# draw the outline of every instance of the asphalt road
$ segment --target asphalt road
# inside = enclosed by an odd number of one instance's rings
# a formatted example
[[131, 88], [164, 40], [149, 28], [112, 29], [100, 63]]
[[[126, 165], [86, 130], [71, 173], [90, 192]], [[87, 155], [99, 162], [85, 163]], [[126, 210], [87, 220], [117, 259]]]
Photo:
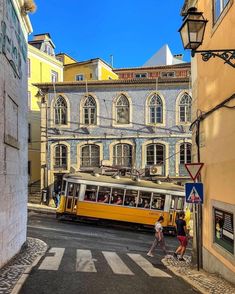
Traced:
[[[37, 266], [33, 269], [21, 290], [20, 294], [68, 294], [72, 293], [87, 294], [91, 294], [95, 293], [100, 294], [131, 294], [160, 293], [164, 294], [191, 293], [196, 293], [198, 292], [180, 278], [173, 275], [161, 262], [163, 254], [159, 248], [153, 258], [147, 257], [146, 253], [150, 247], [153, 240], [153, 234], [149, 232], [144, 232], [121, 227], [100, 226], [94, 223], [87, 224], [65, 221], [62, 222], [55, 219], [54, 215], [30, 213], [28, 225], [28, 236], [40, 239], [47, 243], [49, 247], [45, 256], [43, 256]], [[175, 237], [166, 237], [167, 248], [171, 253], [175, 249], [178, 243]]]

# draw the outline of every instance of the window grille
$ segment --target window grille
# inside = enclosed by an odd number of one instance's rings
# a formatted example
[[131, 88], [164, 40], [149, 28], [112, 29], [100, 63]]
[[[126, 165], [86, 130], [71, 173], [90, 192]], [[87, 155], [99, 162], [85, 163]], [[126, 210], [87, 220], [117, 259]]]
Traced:
[[162, 123], [163, 121], [163, 105], [162, 100], [159, 95], [155, 94], [150, 98], [149, 103], [149, 123], [154, 124], [158, 123]]
[[96, 103], [95, 99], [91, 96], [88, 96], [85, 101], [83, 109], [84, 111], [84, 124], [87, 125], [96, 125], [97, 121], [97, 110]]
[[58, 125], [66, 125], [67, 123], [67, 104], [65, 100], [62, 96], [59, 96], [56, 101], [54, 108], [55, 116], [55, 124]]
[[129, 102], [126, 96], [122, 95], [121, 95], [118, 100], [116, 104], [116, 115], [117, 121], [116, 119], [117, 124], [129, 124], [130, 120], [129, 110]]
[[116, 165], [120, 166], [131, 167], [132, 165], [132, 146], [128, 144], [118, 144], [113, 147], [113, 164]]
[[99, 167], [100, 163], [100, 147], [96, 145], [93, 145], [89, 144], [91, 145], [86, 145], [82, 147], [81, 152], [81, 167]]

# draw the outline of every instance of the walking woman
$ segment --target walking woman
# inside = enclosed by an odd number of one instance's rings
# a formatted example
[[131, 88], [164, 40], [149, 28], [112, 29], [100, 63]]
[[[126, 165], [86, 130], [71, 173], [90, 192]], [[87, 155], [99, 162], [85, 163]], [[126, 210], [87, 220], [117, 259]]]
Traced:
[[161, 215], [155, 224], [155, 238], [151, 247], [148, 253], [147, 252], [147, 256], [152, 257], [154, 257], [153, 252], [155, 248], [159, 245], [164, 252], [165, 256], [167, 253], [165, 245], [164, 236], [162, 230], [163, 232], [162, 222], [163, 224], [164, 219], [163, 215], [162, 217]]

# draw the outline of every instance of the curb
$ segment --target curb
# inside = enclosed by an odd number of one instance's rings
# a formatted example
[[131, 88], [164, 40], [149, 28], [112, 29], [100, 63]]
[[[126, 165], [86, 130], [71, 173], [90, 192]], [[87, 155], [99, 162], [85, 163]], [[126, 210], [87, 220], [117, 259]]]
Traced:
[[45, 208], [35, 207], [30, 207], [28, 206], [27, 208], [28, 212], [33, 212], [47, 214], [56, 214], [56, 209]]
[[177, 276], [181, 278], [186, 282], [199, 291], [203, 294], [208, 294], [208, 290], [205, 289], [201, 287], [196, 283], [192, 281], [189, 277], [185, 276], [178, 272], [174, 266], [171, 266], [167, 265], [163, 262], [164, 265], [172, 272]]
[[[15, 285], [11, 292], [11, 294], [18, 294], [20, 291], [23, 285], [27, 279], [30, 274], [30, 273], [32, 270], [39, 262], [43, 255], [44, 256], [46, 252], [45, 250], [45, 252], [36, 257], [36, 258], [32, 264], [27, 267]], [[47, 244], [47, 248], [48, 250], [48, 246]]]

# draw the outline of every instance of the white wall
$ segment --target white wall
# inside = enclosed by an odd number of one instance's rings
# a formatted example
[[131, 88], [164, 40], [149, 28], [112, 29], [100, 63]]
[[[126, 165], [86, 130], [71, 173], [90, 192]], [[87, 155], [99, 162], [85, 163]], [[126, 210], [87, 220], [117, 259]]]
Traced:
[[[27, 172], [27, 139], [28, 133], [27, 110], [27, 69], [25, 57], [23, 57], [22, 50], [15, 36], [15, 23], [12, 21], [10, 12], [7, 17], [7, 12], [14, 10], [19, 16], [19, 9], [17, 9], [18, 1], [13, 1], [13, 5], [15, 5], [16, 11], [9, 0], [0, 2], [0, 24], [3, 20], [6, 25], [6, 33], [19, 54], [21, 62], [19, 66], [19, 58], [15, 59], [13, 54], [4, 49], [4, 40], [0, 41], [0, 268], [14, 256], [20, 249], [26, 239], [27, 205], [27, 183], [28, 179]], [[22, 33], [21, 37], [24, 45], [27, 42], [25, 33]], [[22, 19], [18, 18], [25, 32], [28, 30], [22, 24]], [[16, 69], [13, 68], [12, 61], [16, 64]]]

